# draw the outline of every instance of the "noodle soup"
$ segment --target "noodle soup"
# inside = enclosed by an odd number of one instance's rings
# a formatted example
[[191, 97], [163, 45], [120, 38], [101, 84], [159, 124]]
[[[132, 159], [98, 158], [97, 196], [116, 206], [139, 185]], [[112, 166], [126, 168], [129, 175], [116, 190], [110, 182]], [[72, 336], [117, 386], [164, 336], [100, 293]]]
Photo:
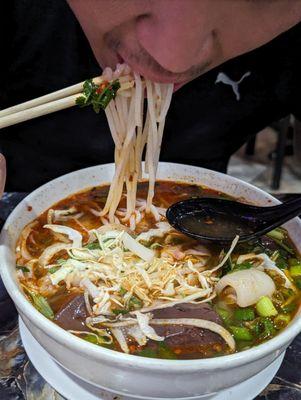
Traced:
[[221, 193], [199, 186], [167, 181], [157, 181], [152, 212], [146, 213], [146, 195], [148, 188], [147, 183], [141, 183], [138, 188], [135, 210], [135, 230], [131, 229], [131, 221], [126, 219], [126, 199], [124, 195], [115, 215], [115, 220], [111, 223], [101, 212], [106, 202], [109, 186], [97, 187], [78, 193], [56, 204], [23, 229], [16, 250], [18, 275], [25, 294], [37, 309], [56, 324], [81, 338], [97, 345], [140, 356], [172, 359], [201, 358], [224, 355], [252, 347], [276, 335], [290, 322], [299, 305], [301, 281], [301, 261], [284, 229], [276, 229], [256, 243], [242, 244], [225, 248], [200, 243], [173, 230], [165, 220], [165, 210], [171, 203], [195, 196], [226, 196]]

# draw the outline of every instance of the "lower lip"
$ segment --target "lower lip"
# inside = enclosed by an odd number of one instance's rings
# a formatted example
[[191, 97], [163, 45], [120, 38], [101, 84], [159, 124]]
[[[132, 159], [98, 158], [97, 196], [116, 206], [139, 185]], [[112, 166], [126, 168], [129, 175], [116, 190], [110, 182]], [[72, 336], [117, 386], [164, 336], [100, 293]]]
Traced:
[[178, 90], [188, 82], [189, 81], [184, 81], [186, 82], [176, 83], [174, 85], [174, 91], [177, 91]]

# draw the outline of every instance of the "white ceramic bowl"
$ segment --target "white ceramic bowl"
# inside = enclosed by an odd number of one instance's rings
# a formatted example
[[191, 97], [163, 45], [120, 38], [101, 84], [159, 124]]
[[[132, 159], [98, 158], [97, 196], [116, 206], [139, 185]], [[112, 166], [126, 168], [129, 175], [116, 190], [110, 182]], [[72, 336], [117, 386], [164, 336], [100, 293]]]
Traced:
[[[114, 169], [112, 163], [77, 171], [51, 181], [32, 193], [20, 203], [8, 218], [1, 235], [1, 276], [6, 287], [28, 329], [35, 338], [59, 364], [75, 375], [95, 385], [116, 393], [147, 399], [195, 398], [201, 395], [205, 397], [241, 382], [261, 371], [280, 355], [301, 330], [301, 318], [299, 313], [283, 332], [271, 340], [252, 349], [235, 354], [216, 358], [197, 360], [164, 360], [145, 358], [125, 354], [99, 347], [78, 338], [57, 326], [42, 315], [30, 304], [21, 291], [16, 277], [14, 249], [17, 238], [25, 225], [54, 203], [82, 189], [108, 182], [112, 179]], [[238, 198], [242, 197], [253, 203], [260, 205], [270, 205], [279, 203], [276, 199], [257, 188], [226, 175], [196, 167], [167, 163], [159, 163], [158, 178], [175, 180], [202, 184]], [[297, 218], [286, 225], [296, 246], [301, 250], [301, 222]]]

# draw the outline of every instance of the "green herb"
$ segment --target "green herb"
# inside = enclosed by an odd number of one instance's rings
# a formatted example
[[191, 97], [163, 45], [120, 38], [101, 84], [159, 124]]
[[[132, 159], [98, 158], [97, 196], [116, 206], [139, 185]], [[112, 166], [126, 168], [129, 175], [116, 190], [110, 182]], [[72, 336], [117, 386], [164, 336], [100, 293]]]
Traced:
[[297, 288], [301, 290], [301, 277], [299, 277], [294, 280], [294, 281], [297, 287]]
[[290, 266], [297, 265], [301, 265], [301, 261], [295, 258], [290, 258], [289, 257], [288, 262]]
[[64, 264], [67, 260], [63, 258], [60, 258], [55, 262], [60, 265]]
[[287, 261], [284, 257], [280, 256], [278, 256], [275, 262], [277, 267], [281, 269], [286, 269], [287, 267]]
[[290, 289], [292, 288], [287, 288], [283, 287], [280, 290], [280, 291], [285, 298], [286, 299], [287, 299], [294, 295], [295, 294], [294, 290]]
[[272, 321], [270, 319], [266, 318], [262, 318], [260, 322], [261, 333], [260, 334], [259, 339], [262, 340], [266, 339], [274, 335], [275, 333], [275, 328]]
[[138, 351], [134, 354], [136, 355], [144, 357], [152, 358], [156, 358], [158, 357], [157, 352], [151, 349], [145, 349]]
[[234, 269], [234, 264], [233, 264], [231, 255], [230, 255], [227, 261], [228, 267], [230, 272], [231, 271]]
[[59, 270], [61, 267], [62, 266], [56, 266], [49, 268], [48, 271], [51, 275], [52, 274]]
[[249, 341], [253, 339], [253, 337], [249, 329], [245, 328], [246, 327], [230, 326], [230, 329], [235, 339], [238, 340]]
[[231, 314], [228, 310], [218, 307], [216, 307], [216, 311], [219, 315], [223, 321], [223, 322], [227, 324], [231, 319]]
[[243, 351], [248, 349], [252, 347], [252, 343], [249, 342], [251, 341], [243, 341], [239, 340], [241, 341], [237, 341], [236, 346], [237, 351]]
[[84, 336], [81, 337], [85, 340], [89, 342], [97, 345], [98, 344], [99, 344], [97, 336], [92, 334], [88, 334]]
[[281, 329], [288, 325], [291, 319], [289, 315], [281, 314], [280, 314], [274, 318], [274, 324], [277, 329]]
[[18, 270], [22, 270], [24, 272], [30, 272], [30, 270], [25, 266], [17, 265], [16, 267]]
[[267, 236], [274, 240], [275, 239], [281, 241], [285, 239], [285, 234], [280, 230], [276, 228], [276, 229], [273, 230], [266, 234], [266, 236]]
[[141, 300], [135, 296], [131, 296], [130, 300], [129, 301], [129, 309], [132, 310], [138, 309], [142, 308], [143, 304]]
[[115, 309], [111, 311], [116, 315], [123, 314], [127, 314], [129, 311], [125, 309]]
[[92, 105], [95, 112], [98, 113], [100, 112], [100, 109], [105, 109], [111, 100], [115, 98], [118, 90], [120, 88], [120, 84], [119, 80], [115, 80], [109, 84], [101, 90], [103, 84], [97, 85], [91, 79], [85, 81], [83, 87], [83, 96], [78, 97], [75, 103], [81, 107], [89, 106], [87, 105]]
[[119, 291], [119, 292], [123, 297], [127, 292], [127, 290], [122, 287], [121, 287]]
[[288, 254], [285, 250], [281, 249], [280, 249], [278, 250], [277, 250], [272, 254], [270, 258], [274, 261], [275, 261], [277, 267], [281, 269], [286, 269], [288, 265], [288, 261], [287, 258]]
[[282, 307], [282, 311], [286, 314], [287, 313], [289, 313], [295, 310], [296, 308], [296, 304], [292, 303], [290, 304], [289, 304], [285, 306]]
[[261, 318], [258, 318], [252, 321], [253, 322], [248, 322], [247, 325], [250, 330], [255, 337], [259, 336], [261, 331]]
[[164, 342], [160, 342], [158, 345], [158, 354], [160, 358], [169, 359], [177, 359], [177, 358], [176, 354], [172, 351], [172, 349], [167, 346]]
[[30, 297], [33, 305], [34, 305], [34, 307], [46, 317], [49, 319], [53, 319], [54, 318], [54, 314], [46, 298], [45, 298], [41, 295], [37, 293], [35, 293], [26, 289], [26, 291]]
[[244, 270], [249, 269], [253, 267], [252, 263], [248, 262], [243, 262], [239, 264], [234, 264], [232, 271], [234, 272], [235, 271]]
[[292, 265], [289, 270], [291, 276], [294, 278], [301, 276], [301, 265], [299, 264], [295, 264], [297, 265]]
[[266, 317], [274, 316], [278, 314], [278, 313], [272, 302], [270, 298], [266, 296], [262, 296], [256, 305], [256, 310], [259, 316]]
[[239, 321], [250, 321], [254, 319], [255, 318], [255, 314], [253, 309], [249, 308], [239, 308], [234, 311], [234, 318]]
[[89, 249], [90, 250], [100, 249], [99, 243], [97, 242], [93, 242], [95, 243], [90, 243], [85, 246], [85, 248]]

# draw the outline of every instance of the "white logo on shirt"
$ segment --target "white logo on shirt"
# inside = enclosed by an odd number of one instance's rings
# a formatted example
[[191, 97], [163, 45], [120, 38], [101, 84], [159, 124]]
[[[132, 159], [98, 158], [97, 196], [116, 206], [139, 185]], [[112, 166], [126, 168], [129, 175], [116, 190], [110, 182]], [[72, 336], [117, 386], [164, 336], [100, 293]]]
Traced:
[[235, 81], [229, 78], [225, 73], [221, 72], [219, 73], [215, 82], [215, 84], [220, 82], [231, 86], [238, 102], [240, 100], [239, 85], [245, 78], [251, 75], [251, 73], [252, 72], [248, 71], [237, 81]]

